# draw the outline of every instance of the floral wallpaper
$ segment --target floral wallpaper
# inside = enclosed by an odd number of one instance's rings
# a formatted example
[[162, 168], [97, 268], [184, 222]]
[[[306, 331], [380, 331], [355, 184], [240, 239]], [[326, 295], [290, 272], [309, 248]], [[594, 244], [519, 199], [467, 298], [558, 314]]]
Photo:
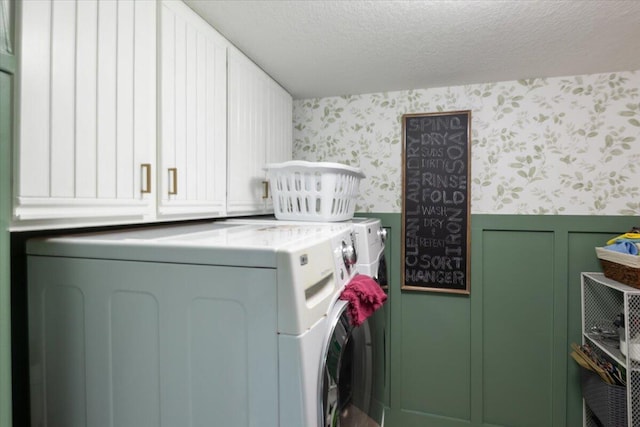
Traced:
[[338, 162], [360, 167], [367, 176], [362, 182], [357, 211], [362, 212], [400, 212], [402, 183], [401, 162], [402, 149], [401, 116], [407, 113], [472, 110], [471, 187], [472, 213], [515, 214], [640, 215], [640, 71], [555, 78], [540, 78], [494, 83], [300, 100], [294, 101], [294, 159]]

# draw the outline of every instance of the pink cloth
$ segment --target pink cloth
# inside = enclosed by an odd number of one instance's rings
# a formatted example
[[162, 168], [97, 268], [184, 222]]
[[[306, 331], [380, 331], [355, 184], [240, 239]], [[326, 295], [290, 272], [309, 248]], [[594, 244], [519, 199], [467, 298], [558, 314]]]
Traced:
[[367, 275], [358, 274], [346, 285], [340, 296], [340, 300], [346, 300], [349, 304], [348, 308], [351, 324], [354, 326], [359, 326], [378, 309], [383, 305], [387, 298], [387, 296], [376, 281]]

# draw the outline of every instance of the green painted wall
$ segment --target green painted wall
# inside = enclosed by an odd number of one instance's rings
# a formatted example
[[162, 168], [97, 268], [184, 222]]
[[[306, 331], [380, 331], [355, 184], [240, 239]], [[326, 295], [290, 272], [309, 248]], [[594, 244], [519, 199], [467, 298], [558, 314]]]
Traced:
[[16, 67], [15, 57], [11, 54], [12, 48], [14, 16], [13, 5], [10, 1], [0, 0], [0, 60], [0, 427], [8, 427], [12, 425], [12, 394], [11, 331], [10, 255], [10, 235], [8, 231], [11, 216], [12, 202], [11, 196], [12, 174], [13, 112], [13, 84]]
[[13, 75], [15, 68], [13, 57], [0, 53], [0, 427], [8, 427], [12, 424], [11, 377], [10, 292], [10, 238], [8, 230], [11, 212], [11, 187], [12, 129], [13, 117], [12, 113], [13, 91]]
[[580, 341], [580, 271], [601, 271], [593, 248], [613, 235], [625, 231], [637, 223], [635, 217], [599, 216], [472, 215], [472, 257], [471, 296], [466, 296], [421, 292], [401, 292], [400, 287], [401, 214], [373, 213], [361, 216], [380, 217], [389, 234], [390, 272], [389, 308], [390, 312], [390, 389], [386, 422], [388, 427], [511, 426], [582, 426], [582, 409], [577, 367], [568, 356], [569, 343]]

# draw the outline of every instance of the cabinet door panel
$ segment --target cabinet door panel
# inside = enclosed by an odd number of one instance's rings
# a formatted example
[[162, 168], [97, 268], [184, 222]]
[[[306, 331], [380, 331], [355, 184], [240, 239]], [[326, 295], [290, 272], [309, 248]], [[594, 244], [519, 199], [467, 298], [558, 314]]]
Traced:
[[197, 101], [198, 95], [197, 66], [199, 54], [197, 47], [197, 34], [193, 27], [187, 26], [186, 31], [186, 42], [185, 46], [186, 56], [186, 91], [185, 95], [186, 113], [186, 136], [184, 146], [176, 146], [177, 151], [181, 152], [184, 160], [179, 165], [179, 170], [182, 178], [178, 184], [178, 199], [186, 200], [194, 198], [194, 191], [197, 184], [194, 178], [194, 174], [197, 168], [196, 160], [197, 132], [198, 123], [197, 118]]
[[[155, 2], [138, 0], [134, 3], [135, 7], [134, 11], [135, 17], [134, 40], [135, 65], [133, 69], [134, 86], [133, 101], [133, 132], [134, 140], [132, 169], [134, 196], [138, 195], [141, 187], [153, 184], [144, 182], [146, 178], [140, 165], [147, 163], [155, 163], [157, 139], [157, 84], [156, 80], [157, 66], [156, 6]], [[155, 190], [151, 188], [152, 194], [148, 198], [155, 200]], [[150, 202], [151, 211], [155, 211], [155, 203]]]
[[51, 134], [50, 138], [51, 150], [51, 175], [50, 192], [52, 197], [74, 197], [74, 149], [75, 107], [74, 103], [75, 87], [75, 33], [76, 19], [75, 2], [63, 1], [53, 3], [52, 13], [51, 44]]
[[228, 166], [229, 170], [228, 211], [236, 213], [259, 213], [265, 210], [261, 181], [265, 178], [264, 169], [266, 155], [266, 131], [264, 117], [266, 113], [265, 102], [267, 98], [266, 93], [266, 82], [264, 73], [254, 64], [238, 52], [229, 52], [229, 59], [229, 131]]
[[133, 144], [133, 75], [131, 71], [134, 67], [134, 10], [132, 1], [120, 0], [118, 4], [117, 53], [117, 88], [116, 92], [117, 110], [116, 122], [117, 126], [116, 163], [117, 170], [116, 191], [116, 198], [131, 198], [133, 194]]
[[[221, 77], [212, 81], [207, 79], [206, 96], [207, 111], [214, 111], [213, 115], [206, 120], [206, 131], [207, 139], [212, 138], [216, 141], [222, 141], [222, 145], [214, 150], [207, 149], [207, 164], [215, 166], [207, 169], [206, 189], [207, 199], [223, 199], [226, 207], [227, 175], [227, 47], [207, 40], [207, 75], [214, 74]], [[223, 179], [219, 178], [222, 173]]]
[[228, 166], [229, 170], [228, 209], [229, 213], [242, 214], [267, 213], [272, 211], [270, 199], [264, 199], [264, 182], [266, 175], [264, 168], [269, 163], [280, 162], [291, 159], [292, 111], [291, 96], [257, 66], [238, 51], [229, 51], [229, 91]]
[[22, 2], [22, 26], [26, 30], [22, 31], [21, 46], [22, 63], [21, 76], [22, 80], [30, 83], [20, 86], [20, 137], [19, 155], [22, 160], [19, 170], [20, 195], [30, 197], [48, 197], [50, 168], [49, 158], [50, 148], [50, 87], [51, 27], [51, 1], [42, 2]]
[[[270, 82], [269, 89], [269, 122], [266, 158], [266, 164], [283, 162], [292, 159], [292, 98], [284, 89], [274, 82]], [[267, 208], [272, 210], [272, 198], [267, 198]]]
[[116, 141], [117, 117], [116, 119], [117, 105], [116, 101], [117, 75], [116, 69], [117, 63], [117, 2], [100, 1], [99, 5], [98, 28], [98, 82], [97, 103], [98, 115], [97, 152], [97, 194], [97, 198], [116, 198]]
[[269, 145], [269, 149], [267, 152], [267, 163], [276, 163], [291, 160], [292, 156], [292, 97], [284, 89], [273, 81], [270, 86], [270, 110], [272, 114]]
[[211, 27], [185, 5], [179, 2], [163, 2], [161, 13], [161, 115], [162, 119], [160, 184], [159, 211], [161, 215], [184, 217], [219, 216], [225, 214], [226, 162], [217, 159], [226, 159], [226, 50], [228, 43]]
[[[160, 56], [161, 66], [160, 86], [161, 100], [161, 136], [160, 153], [162, 164], [158, 179], [162, 196], [168, 191], [166, 187], [169, 178], [162, 176], [167, 173], [165, 165], [171, 167], [176, 164], [175, 153], [175, 142], [178, 137], [178, 116], [181, 109], [178, 104], [179, 100], [176, 95], [179, 89], [179, 85], [184, 84], [184, 74], [181, 78], [179, 74], [183, 68], [177, 64], [184, 64], [184, 58], [180, 56], [183, 50], [177, 51], [176, 45], [181, 46], [179, 36], [184, 34], [184, 26], [176, 22], [175, 15], [166, 12], [163, 7], [160, 24], [161, 32], [161, 52]], [[167, 142], [173, 140], [173, 144]]]
[[[185, 152], [187, 127], [186, 106], [187, 75], [186, 64], [186, 22], [176, 17], [175, 21], [175, 64], [172, 64], [175, 70], [175, 91], [173, 95], [175, 104], [175, 119], [164, 115], [164, 107], [170, 100], [164, 101], [164, 92], [162, 95], [161, 110], [163, 113], [163, 122], [175, 122], [175, 131], [173, 143], [171, 143], [171, 135], [163, 135], [161, 142], [162, 146], [168, 146], [173, 153], [173, 161], [162, 159], [162, 173], [163, 185], [161, 189], [162, 193], [162, 208], [164, 205], [164, 201], [169, 199], [169, 192], [173, 192], [177, 189], [170, 190], [167, 169], [171, 167], [176, 168], [178, 172], [183, 171], [186, 166]], [[178, 184], [177, 194], [184, 194], [184, 188], [180, 188], [180, 181]], [[162, 39], [160, 44], [164, 44], [164, 39]], [[164, 82], [165, 78], [163, 73], [162, 79]]]
[[84, 0], [82, 1], [54, 1], [22, 2], [18, 18], [20, 22], [20, 123], [18, 131], [18, 178], [16, 186], [17, 199], [14, 214], [14, 226], [29, 226], [29, 221], [53, 220], [49, 225], [81, 224], [84, 218], [94, 217], [110, 218], [105, 223], [141, 219], [153, 212], [153, 198], [142, 193], [141, 163], [153, 164], [155, 153], [155, 47], [156, 3], [140, 0]]
[[76, 146], [75, 183], [76, 195], [78, 198], [97, 197], [97, 173], [96, 169], [97, 153], [97, 51], [96, 47], [97, 41], [97, 27], [95, 23], [98, 18], [98, 0], [88, 0], [77, 3], [77, 35], [76, 70], [76, 104], [84, 106], [76, 111], [76, 138], [82, 142]]
[[133, 17], [134, 12], [133, 1], [122, 0], [118, 1], [118, 44], [117, 56], [116, 123], [117, 127], [116, 136], [116, 162], [118, 170], [116, 184], [116, 198], [131, 198], [133, 194], [133, 91], [133, 69], [134, 65], [133, 40], [133, 30], [134, 26]]
[[199, 200], [206, 200], [206, 170], [208, 165], [206, 161], [207, 145], [206, 131], [207, 107], [206, 99], [207, 93], [206, 88], [206, 59], [208, 53], [206, 39], [202, 34], [197, 34], [196, 42], [197, 44], [197, 52], [202, 53], [197, 56], [196, 61], [196, 74], [195, 79], [197, 88], [201, 88], [203, 91], [196, 93], [195, 110], [196, 127], [195, 132], [195, 149], [190, 151], [191, 164], [195, 164], [196, 168], [190, 168], [187, 170], [189, 183], [194, 181], [197, 185], [188, 185], [188, 197]]

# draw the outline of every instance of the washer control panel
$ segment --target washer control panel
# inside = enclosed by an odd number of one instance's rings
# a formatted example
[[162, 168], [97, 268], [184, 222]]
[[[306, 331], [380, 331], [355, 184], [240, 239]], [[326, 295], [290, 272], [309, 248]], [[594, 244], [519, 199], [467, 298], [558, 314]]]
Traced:
[[341, 286], [345, 285], [356, 273], [356, 268], [355, 268], [358, 259], [354, 242], [354, 234], [349, 230], [348, 232], [343, 233], [333, 242], [334, 252], [334, 258], [336, 265], [337, 278]]
[[342, 241], [342, 256], [345, 267], [346, 266], [347, 270], [351, 270], [351, 269], [357, 262], [357, 255], [352, 236], [350, 236], [351, 238], [349, 242]]

